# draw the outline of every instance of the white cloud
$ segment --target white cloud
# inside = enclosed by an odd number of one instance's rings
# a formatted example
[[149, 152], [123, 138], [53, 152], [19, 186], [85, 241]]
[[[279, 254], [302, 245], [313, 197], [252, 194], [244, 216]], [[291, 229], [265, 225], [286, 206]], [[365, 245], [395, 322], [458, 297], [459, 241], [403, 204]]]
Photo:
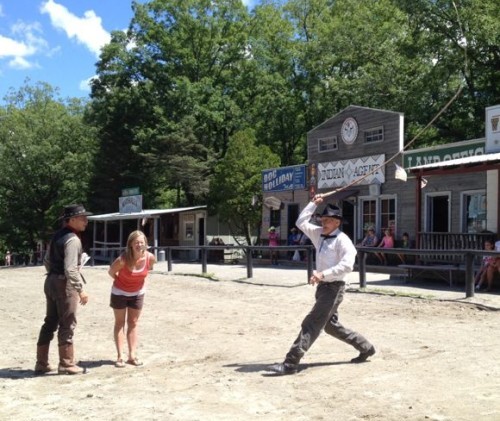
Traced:
[[0, 17], [1, 17], [5, 16], [3, 12], [3, 7], [1, 3], [0, 6]]
[[79, 85], [79, 89], [82, 91], [86, 92], [90, 92], [91, 90], [91, 83], [95, 78], [95, 76], [94, 76], [87, 79], [81, 81]]
[[52, 0], [48, 0], [42, 4], [40, 9], [41, 13], [48, 14], [52, 24], [55, 28], [63, 30], [70, 39], [75, 39], [78, 43], [82, 44], [98, 57], [102, 47], [109, 42], [111, 38], [109, 33], [103, 28], [101, 18], [95, 14], [95, 12], [91, 10], [86, 11], [83, 17], [79, 17], [70, 12], [67, 8], [59, 4]]
[[0, 58], [10, 58], [9, 63], [10, 68], [23, 69], [34, 67], [36, 65], [27, 59], [47, 49], [47, 42], [39, 34], [41, 31], [38, 24], [28, 24], [18, 21], [11, 29], [13, 37], [7, 37], [0, 34]]
[[31, 62], [30, 62], [24, 58], [19, 56], [13, 58], [13, 59], [9, 61], [9, 66], [12, 68], [21, 70], [28, 69], [35, 67], [39, 67], [37, 65]]
[[9, 57], [19, 55], [23, 56], [28, 54], [29, 48], [25, 43], [9, 38], [0, 35], [0, 57]]

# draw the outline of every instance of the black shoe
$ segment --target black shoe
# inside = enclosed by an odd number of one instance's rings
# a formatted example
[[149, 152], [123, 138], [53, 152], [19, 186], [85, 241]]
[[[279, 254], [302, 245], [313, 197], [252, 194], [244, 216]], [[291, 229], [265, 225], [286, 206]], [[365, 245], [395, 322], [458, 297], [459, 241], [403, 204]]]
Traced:
[[298, 365], [296, 364], [284, 363], [277, 363], [279, 364], [275, 364], [268, 367], [268, 371], [270, 371], [280, 375], [288, 375], [297, 373], [298, 369]]
[[372, 347], [367, 351], [365, 352], [361, 352], [358, 357], [351, 359], [351, 363], [362, 363], [366, 361], [369, 357], [374, 355], [376, 352], [374, 346], [370, 346]]

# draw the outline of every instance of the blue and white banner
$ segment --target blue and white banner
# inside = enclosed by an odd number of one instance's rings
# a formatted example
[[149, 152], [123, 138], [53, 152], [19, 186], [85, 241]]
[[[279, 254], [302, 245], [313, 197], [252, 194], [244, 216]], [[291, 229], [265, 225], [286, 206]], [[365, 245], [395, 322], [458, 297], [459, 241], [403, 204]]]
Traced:
[[262, 192], [272, 192], [305, 189], [306, 187], [306, 165], [298, 165], [294, 166], [265, 170], [262, 171]]

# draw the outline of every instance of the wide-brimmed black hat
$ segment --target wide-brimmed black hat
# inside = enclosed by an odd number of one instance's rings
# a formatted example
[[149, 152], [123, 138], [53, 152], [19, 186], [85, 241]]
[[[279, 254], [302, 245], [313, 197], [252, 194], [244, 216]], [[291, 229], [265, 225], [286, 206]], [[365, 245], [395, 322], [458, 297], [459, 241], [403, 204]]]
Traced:
[[93, 215], [93, 213], [86, 211], [83, 205], [79, 204], [72, 204], [64, 207], [64, 210], [63, 219], [68, 219], [73, 217], [84, 216], [88, 216]]
[[326, 216], [327, 217], [331, 217], [343, 220], [341, 209], [334, 205], [328, 204], [324, 209], [321, 215], [322, 217]]

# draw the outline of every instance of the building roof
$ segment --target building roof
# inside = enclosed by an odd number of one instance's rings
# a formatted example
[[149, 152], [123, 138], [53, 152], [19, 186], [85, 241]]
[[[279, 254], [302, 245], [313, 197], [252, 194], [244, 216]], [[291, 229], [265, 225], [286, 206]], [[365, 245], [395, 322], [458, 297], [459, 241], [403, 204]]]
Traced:
[[180, 208], [164, 209], [154, 209], [152, 210], [146, 209], [140, 212], [124, 213], [112, 213], [96, 215], [89, 216], [88, 219], [92, 221], [114, 221], [134, 219], [151, 218], [157, 218], [163, 214], [182, 213], [197, 210], [205, 210], [208, 206], [195, 206], [191, 207]]
[[438, 169], [445, 167], [461, 166], [479, 164], [492, 163], [500, 163], [500, 153], [490, 153], [492, 154], [487, 154], [471, 156], [467, 157], [431, 163], [412, 167], [408, 168], [409, 171], [427, 170]]
[[349, 106], [341, 110], [337, 113], [330, 117], [307, 132], [308, 135], [313, 132], [332, 121], [334, 119], [345, 114], [347, 114], [355, 110], [369, 110], [375, 112], [386, 114], [392, 114], [401, 116], [405, 115], [403, 113], [399, 112], [374, 108], [355, 105], [349, 105]]

